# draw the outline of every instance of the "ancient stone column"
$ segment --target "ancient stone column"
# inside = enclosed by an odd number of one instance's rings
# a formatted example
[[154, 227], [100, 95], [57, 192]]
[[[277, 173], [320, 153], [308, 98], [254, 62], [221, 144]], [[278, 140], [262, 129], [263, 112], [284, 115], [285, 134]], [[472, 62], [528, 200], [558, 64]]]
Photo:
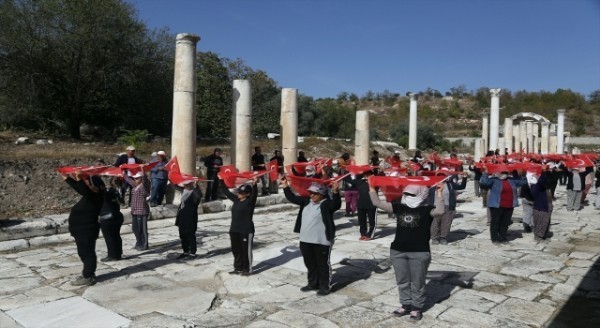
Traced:
[[355, 165], [369, 165], [369, 149], [370, 145], [369, 126], [369, 112], [366, 110], [356, 111], [356, 117], [355, 148]]
[[557, 139], [557, 151], [555, 151], [559, 154], [563, 154], [564, 148], [564, 119], [565, 109], [558, 109], [557, 112], [557, 133], [556, 131]]
[[527, 133], [526, 122], [522, 121], [519, 123], [520, 125], [519, 129], [520, 133], [520, 137], [519, 135], [520, 141], [520, 147], [519, 151], [524, 150], [526, 153], [527, 151]]
[[171, 147], [171, 156], [177, 156], [181, 172], [183, 173], [195, 175], [196, 171], [196, 72], [195, 68], [196, 50], [196, 45], [200, 38], [196, 35], [183, 33], [176, 36], [174, 79], [173, 109]]
[[232, 120], [231, 143], [232, 141], [231, 161], [240, 172], [250, 171], [251, 167], [251, 158], [252, 154], [251, 150], [252, 130], [252, 92], [250, 80], [233, 80], [233, 97]]
[[549, 138], [549, 149], [550, 153], [557, 153], [557, 137], [553, 135], [552, 134]]
[[281, 123], [282, 154], [284, 157], [284, 167], [297, 161], [298, 145], [298, 110], [297, 106], [298, 94], [298, 90], [293, 88], [282, 88], [281, 105]]
[[498, 149], [499, 129], [499, 96], [501, 89], [490, 89], [491, 96], [490, 119], [490, 123], [489, 134], [490, 132], [489, 141], [489, 148], [493, 150]]
[[550, 123], [546, 122], [543, 122], [541, 127], [541, 131], [540, 148], [541, 154], [548, 154], [549, 152], [549, 133]]
[[483, 149], [486, 154], [489, 149], [488, 145], [489, 131], [489, 120], [488, 115], [489, 114], [485, 113], [482, 116], [482, 131]]
[[514, 124], [513, 127], [513, 133], [514, 144], [513, 148], [515, 152], [520, 152], [520, 151], [522, 148], [520, 140], [520, 125], [518, 124]]
[[411, 150], [417, 150], [417, 101], [414, 94], [411, 93], [409, 94], [410, 100], [409, 126], [409, 130], [408, 149]]
[[533, 144], [532, 142], [533, 152], [537, 154], [539, 153], [539, 124], [535, 122], [533, 123], [532, 124], [532, 132], [533, 138], [532, 136]]
[[512, 154], [513, 144], [513, 128], [512, 119], [510, 118], [505, 118], [504, 123], [504, 147], [509, 149], [508, 150], [508, 154]]
[[531, 121], [527, 121], [529, 122], [526, 122], [526, 141], [527, 145], [526, 152], [528, 153], [532, 153], [533, 151], [533, 126]]
[[499, 138], [498, 141], [498, 147], [500, 155], [504, 155], [505, 153], [505, 149], [504, 151], [505, 145], [504, 143], [505, 139], [503, 138]]
[[482, 138], [478, 138], [474, 140], [474, 158], [473, 158], [475, 162], [479, 162], [479, 161], [484, 155], [482, 150], [483, 148], [483, 143], [484, 143]]

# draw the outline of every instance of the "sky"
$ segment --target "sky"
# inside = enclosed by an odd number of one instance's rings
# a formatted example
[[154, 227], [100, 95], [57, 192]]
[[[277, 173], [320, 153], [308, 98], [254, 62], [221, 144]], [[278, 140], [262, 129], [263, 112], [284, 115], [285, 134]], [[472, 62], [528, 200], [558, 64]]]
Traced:
[[481, 87], [533, 92], [569, 89], [587, 96], [593, 91], [600, 90], [600, 0], [310, 0], [126, 0], [137, 9], [139, 18], [150, 28], [168, 28], [171, 33], [191, 33], [201, 36], [197, 51], [212, 52], [230, 59], [240, 58], [252, 69], [264, 71], [283, 88], [297, 88], [299, 93], [316, 98], [337, 97], [342, 91], [363, 96], [369, 91], [398, 93], [417, 92], [431, 88], [444, 94], [452, 88], [463, 85], [470, 91]]

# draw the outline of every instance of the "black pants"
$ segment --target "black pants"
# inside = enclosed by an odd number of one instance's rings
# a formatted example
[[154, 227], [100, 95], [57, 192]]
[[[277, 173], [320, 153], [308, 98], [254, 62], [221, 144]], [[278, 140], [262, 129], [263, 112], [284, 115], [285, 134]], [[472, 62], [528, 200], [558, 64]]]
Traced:
[[78, 231], [72, 234], [75, 240], [78, 254], [83, 264], [83, 268], [82, 273], [83, 277], [87, 278], [91, 277], [95, 277], [95, 272], [97, 265], [97, 258], [95, 250], [96, 245], [96, 241], [98, 237], [99, 233], [99, 229], [91, 229]]
[[[374, 207], [371, 209], [365, 209], [357, 208], [357, 212], [361, 236], [367, 236], [372, 239], [374, 234], [376, 223], [376, 208]], [[369, 227], [367, 230], [367, 219], [368, 218]]]
[[512, 215], [515, 208], [489, 208], [491, 216], [490, 229], [490, 235], [492, 242], [502, 242], [507, 240], [507, 234], [508, 228], [512, 222]]
[[252, 272], [252, 245], [253, 241], [254, 233], [250, 233], [246, 234], [241, 233], [229, 232], [231, 243], [231, 247], [234, 258], [234, 270], [239, 271]]
[[551, 195], [554, 199], [555, 195], [555, 191], [557, 187], [558, 181], [554, 181], [556, 182], [551, 182], [549, 185], [551, 191]]
[[122, 248], [122, 239], [120, 235], [120, 230], [123, 223], [123, 219], [122, 215], [117, 218], [112, 220], [102, 221], [100, 224], [101, 229], [107, 248], [107, 253], [109, 257], [116, 259], [121, 259], [123, 251]]
[[331, 271], [330, 258], [331, 246], [300, 242], [300, 250], [304, 260], [305, 265], [308, 271], [308, 284], [314, 288], [318, 288], [321, 290], [329, 290], [331, 285]]
[[218, 178], [217, 173], [210, 173], [208, 174], [209, 182], [208, 180], [206, 190], [205, 197], [205, 201], [217, 200], [218, 198], [219, 179]]
[[196, 254], [197, 250], [196, 231], [192, 229], [187, 229], [180, 227], [179, 228], [179, 236], [181, 240], [182, 250], [183, 248], [184, 253], [195, 254]]

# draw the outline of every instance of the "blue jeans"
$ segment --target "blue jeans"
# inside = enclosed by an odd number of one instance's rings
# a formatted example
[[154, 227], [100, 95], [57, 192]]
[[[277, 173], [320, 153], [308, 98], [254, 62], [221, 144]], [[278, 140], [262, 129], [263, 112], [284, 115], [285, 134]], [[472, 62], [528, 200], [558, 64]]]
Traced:
[[153, 205], [161, 205], [164, 198], [166, 192], [167, 180], [163, 179], [153, 179], [151, 185], [151, 199], [150, 203]]

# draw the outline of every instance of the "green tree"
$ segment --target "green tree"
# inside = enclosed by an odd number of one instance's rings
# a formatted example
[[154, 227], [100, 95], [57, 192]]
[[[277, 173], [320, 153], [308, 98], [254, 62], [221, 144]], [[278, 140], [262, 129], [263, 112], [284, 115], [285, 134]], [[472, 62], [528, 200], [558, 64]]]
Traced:
[[225, 137], [229, 135], [231, 130], [232, 88], [228, 65], [228, 61], [211, 52], [199, 52], [197, 56], [197, 92], [196, 96], [197, 110], [197, 135], [200, 137]]
[[[115, 125], [115, 117], [121, 118], [120, 114], [145, 110], [148, 115], [148, 98], [155, 89], [148, 90], [139, 84], [139, 74], [151, 67], [150, 72], [166, 73], [163, 56], [156, 56], [160, 49], [152, 40], [144, 24], [137, 19], [134, 9], [130, 4], [117, 0], [5, 0], [0, 2], [0, 87], [3, 102], [0, 106], [3, 114], [10, 110], [16, 113], [7, 117], [30, 128], [66, 129], [73, 138], [80, 138], [80, 127], [82, 123], [111, 126]], [[128, 96], [128, 103], [118, 103]], [[57, 122], [53, 127], [45, 122]], [[162, 85], [168, 88], [169, 83], [163, 81]], [[154, 65], [163, 66], [157, 69]]]

